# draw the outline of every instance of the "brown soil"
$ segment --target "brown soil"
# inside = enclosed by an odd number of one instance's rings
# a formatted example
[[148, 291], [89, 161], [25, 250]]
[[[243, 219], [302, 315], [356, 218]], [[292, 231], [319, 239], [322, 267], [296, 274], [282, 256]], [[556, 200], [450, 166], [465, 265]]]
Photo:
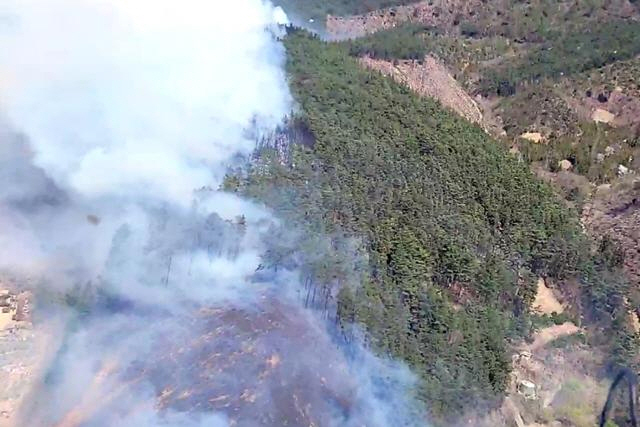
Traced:
[[585, 121], [592, 120], [599, 110], [603, 110], [615, 116], [610, 123], [614, 127], [640, 126], [640, 87], [637, 82], [640, 78], [640, 57], [626, 61], [622, 61], [584, 73], [576, 77], [566, 78], [560, 81], [566, 95], [564, 98], [568, 105]]
[[[569, 391], [569, 396], [579, 400], [583, 399], [585, 404], [579, 408], [583, 417], [595, 419], [605, 399], [608, 382], [598, 380], [595, 376], [602, 364], [602, 356], [598, 350], [583, 344], [567, 343], [560, 345], [553, 345], [554, 340], [581, 332], [572, 322], [541, 329], [536, 333], [532, 344], [523, 343], [516, 351], [512, 358], [512, 374], [507, 396], [498, 410], [489, 411], [478, 410], [476, 414], [469, 415], [466, 422], [459, 426], [496, 427], [559, 427], [563, 425], [576, 425], [564, 417], [574, 402], [566, 402], [567, 389], [562, 389], [569, 384], [578, 384], [581, 388]], [[528, 400], [518, 392], [518, 384], [523, 381], [532, 382], [535, 386], [535, 401]]]
[[534, 301], [532, 305], [532, 310], [538, 313], [543, 314], [562, 313], [565, 309], [555, 296], [553, 292], [546, 284], [543, 278], [539, 278], [537, 285], [537, 293]]

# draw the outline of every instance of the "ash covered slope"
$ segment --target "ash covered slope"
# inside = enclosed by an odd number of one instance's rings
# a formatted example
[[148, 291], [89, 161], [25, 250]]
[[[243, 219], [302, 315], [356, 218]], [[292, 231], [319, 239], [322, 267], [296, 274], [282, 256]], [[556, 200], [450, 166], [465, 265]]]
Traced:
[[283, 69], [284, 52], [276, 37], [281, 12], [258, 0], [222, 3], [156, 1], [92, 2], [77, 0], [13, 0], [0, 5], [1, 40], [2, 112], [7, 118], [2, 133], [3, 188], [0, 192], [0, 216], [3, 226], [0, 271], [22, 283], [30, 278], [41, 301], [53, 294], [54, 302], [34, 315], [36, 324], [56, 314], [69, 319], [49, 370], [23, 408], [18, 426], [82, 426], [363, 425], [395, 425], [423, 423], [410, 409], [412, 375], [400, 365], [374, 357], [352, 342], [348, 348], [335, 344], [320, 315], [304, 309], [296, 291], [303, 289], [295, 264], [276, 269], [259, 267], [277, 229], [284, 238], [292, 232], [262, 207], [232, 195], [216, 191], [229, 164], [254, 150], [255, 136], [276, 126], [291, 107]]

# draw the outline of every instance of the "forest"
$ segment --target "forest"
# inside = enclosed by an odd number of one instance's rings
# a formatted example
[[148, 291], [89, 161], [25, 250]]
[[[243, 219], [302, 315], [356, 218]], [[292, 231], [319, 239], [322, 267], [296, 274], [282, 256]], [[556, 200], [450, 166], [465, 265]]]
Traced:
[[[602, 324], [621, 324], [616, 333], [601, 337], [612, 350], [612, 363], [620, 362], [633, 352], [635, 341], [622, 322], [627, 284], [620, 272], [621, 262], [614, 246], [604, 245], [594, 252], [579, 225], [577, 212], [566, 206], [547, 185], [535, 179], [526, 164], [520, 163], [480, 128], [447, 111], [434, 99], [422, 98], [376, 72], [361, 68], [351, 54], [349, 45], [325, 42], [303, 30], [292, 29], [285, 40], [291, 89], [301, 108], [294, 113], [284, 134], [294, 143], [286, 147], [265, 143], [251, 162], [227, 176], [225, 190], [238, 192], [268, 205], [287, 220], [287, 227], [305, 230], [296, 246], [279, 239], [264, 261], [269, 266], [296, 265], [303, 273], [307, 288], [319, 289], [321, 305], [336, 294], [337, 321], [348, 340], [354, 325], [364, 329], [368, 343], [375, 351], [405, 360], [422, 379], [416, 394], [427, 403], [437, 425], [446, 425], [472, 405], [499, 403], [510, 373], [509, 342], [531, 335], [535, 320], [528, 308], [535, 295], [537, 278], [572, 279], [582, 287], [584, 303], [581, 321]], [[359, 267], [353, 269], [353, 254], [358, 254]], [[330, 236], [331, 244], [325, 244], [319, 236]]]
[[[420, 61], [426, 54], [434, 56], [446, 64], [458, 81], [472, 94], [481, 94], [497, 102], [496, 112], [503, 121], [503, 127], [509, 137], [516, 138], [536, 126], [547, 134], [550, 144], [543, 146], [522, 140], [518, 142], [524, 161], [541, 164], [549, 171], [556, 172], [561, 159], [570, 159], [576, 172], [596, 183], [607, 183], [616, 177], [618, 163], [629, 167], [640, 140], [640, 127], [613, 128], [592, 123], [584, 123], [567, 103], [565, 91], [577, 96], [592, 92], [593, 84], [591, 74], [611, 77], [607, 83], [609, 93], [617, 85], [610, 83], [617, 81], [632, 89], [638, 87], [638, 54], [640, 50], [640, 24], [635, 21], [610, 20], [595, 23], [584, 17], [573, 19], [567, 28], [536, 32], [536, 43], [517, 42], [500, 36], [476, 37], [448, 33], [442, 29], [411, 23], [401, 25], [359, 38], [342, 41], [352, 56], [359, 57], [364, 55], [393, 62], [406, 59]], [[599, 162], [597, 154], [611, 144], [621, 147], [615, 154]], [[607, 100], [607, 93], [592, 93], [594, 99]], [[519, 21], [524, 28], [531, 28], [535, 22]]]

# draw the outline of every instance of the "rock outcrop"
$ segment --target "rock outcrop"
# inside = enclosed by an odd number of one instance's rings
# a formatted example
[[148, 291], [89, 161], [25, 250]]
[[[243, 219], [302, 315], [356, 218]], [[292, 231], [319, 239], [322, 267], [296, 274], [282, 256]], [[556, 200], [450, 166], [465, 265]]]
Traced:
[[615, 115], [608, 111], [600, 108], [596, 108], [598, 109], [595, 109], [592, 115], [592, 120], [595, 122], [604, 123], [608, 124], [613, 122], [615, 118]]
[[561, 171], [568, 171], [572, 169], [573, 165], [570, 160], [565, 159], [558, 161], [558, 166]]

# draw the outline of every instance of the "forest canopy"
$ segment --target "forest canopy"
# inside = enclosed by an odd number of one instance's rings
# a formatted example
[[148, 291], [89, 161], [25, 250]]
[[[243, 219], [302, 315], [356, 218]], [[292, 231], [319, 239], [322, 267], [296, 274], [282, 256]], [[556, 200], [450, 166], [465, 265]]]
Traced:
[[[322, 285], [326, 295], [337, 294], [337, 319], [346, 332], [352, 324], [363, 326], [371, 346], [378, 352], [406, 360], [421, 379], [419, 397], [428, 402], [435, 419], [445, 423], [472, 404], [497, 402], [505, 389], [510, 373], [508, 341], [531, 333], [532, 320], [528, 309], [535, 295], [537, 277], [560, 279], [575, 277], [591, 290], [584, 295], [593, 302], [591, 318], [614, 322], [626, 288], [624, 281], [602, 281], [602, 271], [619, 268], [592, 254], [579, 224], [577, 213], [564, 205], [545, 183], [536, 180], [526, 165], [519, 162], [479, 127], [461, 119], [434, 100], [422, 97], [376, 72], [360, 67], [345, 44], [327, 43], [301, 30], [292, 30], [285, 40], [291, 89], [300, 107], [286, 133], [295, 143], [283, 151], [277, 144], [264, 144], [251, 164], [227, 177], [225, 190], [239, 192], [265, 203], [287, 219], [287, 225], [337, 238], [333, 247], [323, 252], [310, 236], [304, 246], [316, 254], [300, 269], [307, 274], [306, 283]], [[347, 261], [340, 254], [338, 236], [352, 236], [362, 242], [366, 263], [361, 276], [347, 278], [337, 266]], [[292, 255], [273, 249], [271, 264], [286, 263]]]

